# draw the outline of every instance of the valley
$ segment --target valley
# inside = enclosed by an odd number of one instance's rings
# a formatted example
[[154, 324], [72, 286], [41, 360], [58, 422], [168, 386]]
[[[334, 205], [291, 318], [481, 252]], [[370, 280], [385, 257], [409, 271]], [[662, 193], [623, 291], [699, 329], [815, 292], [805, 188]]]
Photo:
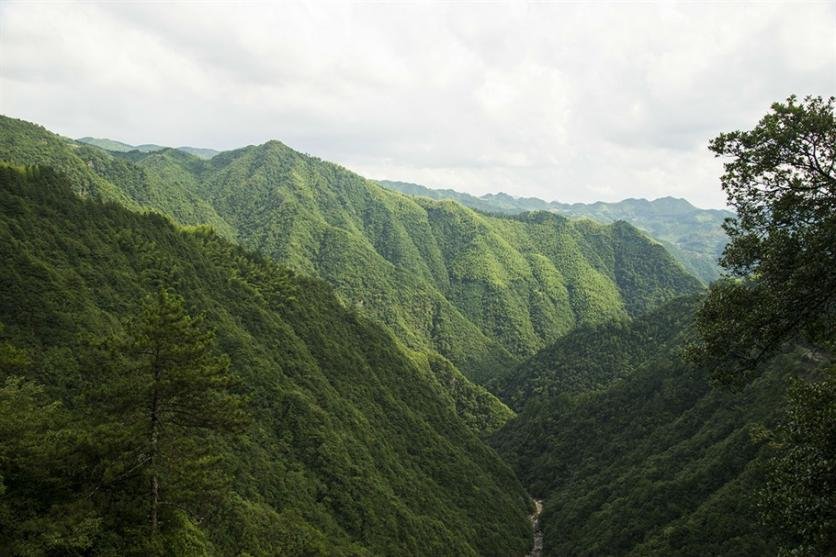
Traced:
[[[832, 314], [827, 303], [809, 310], [811, 328], [801, 336], [779, 336], [758, 354], [758, 371], [731, 388], [721, 387], [723, 371], [738, 369], [716, 345], [756, 337], [744, 327], [770, 332], [764, 323], [787, 324], [771, 312], [800, 303], [796, 298], [753, 303], [747, 274], [721, 277], [717, 259], [729, 239], [719, 225], [734, 213], [702, 210], [675, 198], [567, 205], [501, 195], [477, 197], [398, 182], [376, 182], [275, 141], [222, 152], [89, 138], [71, 140], [30, 122], [0, 115], [0, 494], [0, 554], [553, 556], [560, 555], [780, 555], [791, 536], [762, 519], [762, 492], [785, 495], [775, 462], [795, 463], [781, 447], [799, 447], [802, 462], [832, 438], [818, 431], [832, 410]], [[811, 280], [824, 300], [833, 278], [824, 258], [814, 258], [787, 282]], [[829, 472], [815, 464], [816, 475], [801, 489], [814, 514], [832, 508], [806, 491]], [[710, 327], [723, 317], [743, 331], [733, 339]], [[832, 523], [820, 523], [813, 551], [828, 546]], [[814, 387], [808, 407], [786, 393], [806, 393], [799, 377]], [[161, 357], [156, 333], [170, 341], [170, 355]], [[733, 244], [724, 257], [749, 256]], [[829, 227], [815, 245], [827, 245]]]

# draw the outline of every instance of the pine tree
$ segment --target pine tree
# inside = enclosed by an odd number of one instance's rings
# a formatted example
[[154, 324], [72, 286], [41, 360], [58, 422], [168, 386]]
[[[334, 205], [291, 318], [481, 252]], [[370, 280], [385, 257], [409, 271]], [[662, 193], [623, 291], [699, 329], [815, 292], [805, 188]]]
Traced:
[[[235, 380], [229, 369], [229, 357], [217, 352], [214, 345], [214, 334], [208, 329], [202, 316], [193, 318], [186, 312], [183, 299], [162, 287], [144, 302], [141, 313], [126, 325], [127, 337], [112, 343], [106, 379], [98, 390], [98, 397], [105, 409], [107, 421], [100, 429], [114, 448], [110, 453], [121, 455], [105, 474], [113, 484], [123, 480], [128, 492], [121, 490], [121, 502], [115, 503], [137, 521], [140, 517], [137, 509], [142, 508], [146, 517], [146, 527], [131, 527], [132, 534], [150, 540], [151, 549], [162, 546], [184, 523], [197, 524], [212, 512], [229, 487], [223, 468], [223, 457], [228, 452], [224, 442], [241, 430], [246, 421], [241, 396], [234, 393]], [[122, 518], [122, 527], [132, 521]]]

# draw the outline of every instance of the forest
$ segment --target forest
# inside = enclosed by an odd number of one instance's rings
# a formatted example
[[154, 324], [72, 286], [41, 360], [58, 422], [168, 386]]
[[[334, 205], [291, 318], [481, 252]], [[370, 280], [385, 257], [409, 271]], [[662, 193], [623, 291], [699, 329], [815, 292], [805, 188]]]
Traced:
[[437, 192], [411, 184], [374, 181], [275, 141], [225, 152], [62, 137], [24, 120], [0, 116], [0, 431], [0, 555], [528, 555], [532, 542], [532, 497], [543, 500], [543, 555], [827, 555], [836, 550], [836, 367], [833, 356], [836, 327], [836, 124], [833, 99], [791, 97], [773, 107], [751, 130], [723, 133], [709, 147], [724, 162], [721, 186], [735, 212], [706, 213], [675, 200], [566, 206], [534, 200]]

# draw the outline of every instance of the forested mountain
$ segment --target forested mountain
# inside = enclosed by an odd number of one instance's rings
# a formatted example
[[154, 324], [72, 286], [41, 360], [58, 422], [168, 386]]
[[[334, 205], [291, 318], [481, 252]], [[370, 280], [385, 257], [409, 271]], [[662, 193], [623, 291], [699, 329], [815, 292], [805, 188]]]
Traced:
[[784, 355], [771, 364], [768, 372], [740, 393], [710, 388], [708, 373], [685, 362], [681, 352], [690, 335], [698, 299], [685, 299], [671, 303], [640, 319], [574, 331], [524, 364], [505, 388], [524, 410], [493, 437], [493, 443], [510, 463], [533, 495], [545, 498], [543, 520], [545, 555], [628, 555], [657, 556], [680, 555], [775, 555], [776, 541], [760, 525], [756, 491], [764, 484], [768, 445], [754, 434], [779, 420], [789, 370], [806, 369], [810, 377], [827, 363], [801, 352]]
[[113, 153], [64, 139], [25, 122], [2, 117], [0, 133], [0, 158], [22, 164], [48, 164], [67, 174], [77, 192], [122, 203], [131, 208], [143, 207], [163, 212], [182, 224], [209, 224], [222, 236], [273, 258], [305, 274], [326, 279], [346, 304], [384, 324], [408, 347], [445, 356], [473, 380], [487, 382], [578, 325], [592, 324], [639, 314], [678, 295], [700, 291], [700, 283], [681, 268], [663, 248], [626, 223], [603, 225], [588, 221], [576, 222], [546, 213], [494, 216], [479, 213], [449, 201], [438, 202], [409, 197], [383, 188], [343, 168], [297, 152], [276, 141], [219, 154], [207, 161], [170, 149], [149, 153]]
[[728, 210], [698, 209], [682, 198], [665, 197], [650, 201], [643, 199], [627, 199], [614, 203], [598, 202], [589, 204], [550, 202], [537, 198], [517, 198], [504, 193], [488, 194], [479, 197], [446, 189], [432, 189], [415, 184], [394, 181], [380, 180], [380, 184], [387, 188], [411, 195], [439, 200], [452, 199], [466, 206], [488, 213], [515, 214], [531, 211], [547, 211], [576, 218], [589, 218], [598, 222], [607, 223], [623, 220], [650, 234], [654, 238], [660, 241], [683, 266], [706, 283], [719, 278], [718, 260], [728, 239], [721, 226], [725, 219], [734, 216]]
[[[108, 151], [119, 152], [124, 152], [137, 151], [147, 153], [166, 149], [168, 147], [152, 144], [132, 145], [118, 141], [104, 138], [83, 137], [76, 140], [80, 143], [92, 145]], [[211, 149], [182, 146], [175, 149], [207, 160], [218, 154], [218, 151]]]
[[[557, 215], [553, 209], [499, 213], [475, 211], [456, 202], [404, 195], [274, 141], [201, 159], [181, 150], [108, 150], [61, 137], [33, 124], [0, 116], [0, 399], [0, 553], [14, 555], [523, 555], [531, 545], [530, 495], [546, 500], [541, 523], [546, 555], [802, 555], [831, 555], [836, 547], [836, 456], [834, 214], [834, 99], [789, 97], [751, 131], [723, 134], [711, 142], [711, 151], [728, 158], [721, 184], [738, 215], [724, 226], [731, 239], [721, 261], [728, 275], [706, 290], [658, 243], [612, 213], [681, 226], [697, 211], [675, 199], [581, 206], [609, 224]], [[489, 195], [478, 202], [513, 206], [515, 199]], [[543, 539], [535, 525], [535, 552]]]
[[502, 399], [521, 411], [532, 397], [556, 397], [606, 389], [617, 380], [631, 376], [648, 358], [648, 354], [656, 350], [663, 350], [682, 334], [683, 328], [692, 321], [696, 303], [693, 298], [680, 298], [648, 312], [633, 320], [626, 318], [601, 324], [579, 327], [517, 366], [509, 375], [501, 379], [495, 386]]
[[[508, 467], [479, 440], [472, 407], [463, 408], [440, 378], [461, 386], [468, 383], [447, 364], [404, 349], [387, 331], [342, 305], [324, 282], [302, 277], [229, 243], [203, 226], [181, 231], [160, 215], [135, 213], [115, 204], [78, 198], [67, 178], [48, 169], [0, 167], [0, 181], [0, 375], [0, 554], [354, 555], [523, 555], [529, 547], [528, 498]], [[159, 368], [141, 368], [150, 354], [145, 347], [160, 330], [192, 341], [170, 347], [182, 373], [172, 385], [169, 414], [158, 443], [178, 443], [156, 460], [158, 437], [147, 438], [147, 400], [135, 398], [149, 386], [134, 378]], [[202, 386], [205, 404], [185, 406], [187, 393]], [[216, 369], [210, 377], [194, 371], [197, 364]], [[199, 332], [199, 321], [210, 325], [215, 335]], [[200, 317], [191, 322], [176, 301], [183, 297], [187, 314]], [[230, 408], [227, 415], [209, 413], [213, 406]], [[155, 523], [147, 524], [153, 500]], [[154, 499], [148, 498], [153, 474]], [[231, 426], [222, 436], [220, 423]]]

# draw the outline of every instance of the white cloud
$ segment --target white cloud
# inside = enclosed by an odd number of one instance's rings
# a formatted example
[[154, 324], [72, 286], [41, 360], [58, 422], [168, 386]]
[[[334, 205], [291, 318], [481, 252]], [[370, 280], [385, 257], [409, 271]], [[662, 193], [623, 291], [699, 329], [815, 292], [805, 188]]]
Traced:
[[0, 3], [0, 112], [31, 120], [69, 136], [96, 135], [131, 142], [233, 148], [274, 138], [372, 177], [398, 179], [480, 193], [499, 191], [566, 201], [614, 200], [629, 197], [683, 196], [702, 206], [722, 206], [719, 182], [720, 165], [705, 148], [709, 139], [723, 130], [751, 127], [773, 102], [792, 94], [836, 94], [836, 9], [831, 3], [673, 4], [448, 4], [376, 3], [218, 4], [42, 4]]

